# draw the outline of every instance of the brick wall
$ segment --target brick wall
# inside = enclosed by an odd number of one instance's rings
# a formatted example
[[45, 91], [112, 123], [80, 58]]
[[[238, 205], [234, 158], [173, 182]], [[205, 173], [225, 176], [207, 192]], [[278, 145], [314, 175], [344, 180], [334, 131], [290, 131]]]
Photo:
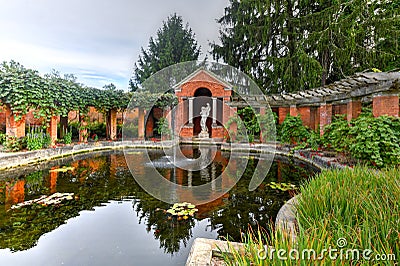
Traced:
[[311, 120], [310, 107], [300, 107], [298, 108], [297, 109], [299, 114], [302, 121], [303, 121], [303, 125], [307, 126], [307, 127], [311, 128]]
[[278, 116], [279, 124], [282, 124], [285, 119], [288, 113], [289, 115], [290, 111], [290, 108], [288, 107], [279, 107], [278, 110]]
[[339, 104], [337, 105], [333, 105], [332, 108], [332, 116], [337, 115], [343, 115], [347, 114], [347, 104]]
[[328, 124], [330, 124], [332, 119], [332, 104], [323, 104], [319, 107], [320, 117], [320, 134], [322, 135], [324, 131], [324, 127]]
[[373, 99], [373, 115], [376, 117], [383, 115], [386, 115], [398, 117], [399, 115], [399, 96], [395, 95], [393, 96], [375, 96]]
[[6, 128], [6, 120], [5, 109], [4, 111], [3, 107], [0, 106], [0, 132], [5, 132]]
[[362, 109], [362, 105], [361, 101], [352, 101], [354, 100], [347, 102], [347, 120], [350, 121], [353, 119], [357, 118], [361, 113]]

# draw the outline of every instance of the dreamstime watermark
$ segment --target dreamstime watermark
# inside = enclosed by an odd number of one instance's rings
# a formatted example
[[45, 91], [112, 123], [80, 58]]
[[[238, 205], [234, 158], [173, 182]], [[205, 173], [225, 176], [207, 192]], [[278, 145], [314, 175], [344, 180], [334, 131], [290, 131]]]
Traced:
[[[274, 158], [276, 134], [275, 123], [271, 109], [265, 101], [260, 105], [260, 101], [252, 98], [265, 99], [265, 95], [253, 80], [241, 71], [233, 67], [214, 62], [200, 61], [191, 61], [170, 66], [156, 73], [142, 83], [142, 90], [134, 94], [124, 116], [122, 135], [123, 141], [131, 141], [134, 137], [134, 132], [147, 130], [148, 121], [154, 124], [154, 117], [150, 117], [152, 112], [159, 107], [160, 102], [165, 94], [173, 92], [178, 98], [178, 103], [172, 106], [165, 105], [161, 108], [169, 129], [168, 137], [170, 142], [160, 142], [167, 161], [162, 163], [168, 167], [183, 170], [188, 172], [203, 171], [212, 167], [213, 160], [219, 148], [211, 138], [201, 141], [205, 145], [199, 144], [200, 158], [187, 158], [178, 145], [181, 136], [201, 126], [203, 134], [207, 118], [212, 121], [212, 130], [227, 133], [230, 140], [240, 137], [239, 149], [231, 149], [228, 162], [219, 175], [214, 174], [210, 182], [196, 186], [186, 186], [178, 184], [167, 179], [159, 172], [149, 149], [140, 154], [132, 154], [128, 149], [124, 150], [126, 160], [130, 171], [138, 184], [148, 193], [159, 200], [169, 203], [189, 201], [196, 205], [207, 203], [219, 198], [228, 192], [240, 179], [244, 173], [250, 157], [251, 139], [245, 126], [232, 131], [227, 128], [227, 119], [234, 117], [238, 119], [235, 123], [246, 124], [237, 113], [237, 107], [232, 105], [231, 96], [239, 97], [242, 105], [250, 107], [260, 125], [259, 134], [271, 143], [269, 154], [263, 154], [263, 158], [258, 160], [249, 185], [249, 191], [256, 189], [262, 182], [268, 173]], [[194, 83], [199, 82], [198, 86], [187, 90], [185, 84], [194, 79]], [[145, 173], [138, 169], [137, 164], [138, 159], [146, 166]], [[198, 90], [208, 90], [213, 95], [195, 94]], [[263, 109], [262, 115], [260, 110], [261, 105]]]
[[300, 250], [296, 249], [292, 249], [288, 250], [284, 249], [276, 249], [271, 247], [265, 246], [257, 252], [259, 259], [264, 260], [268, 259], [272, 260], [276, 258], [283, 261], [288, 260], [324, 260], [328, 259], [332, 260], [351, 261], [396, 261], [396, 257], [395, 254], [376, 254], [370, 249], [358, 249], [346, 248], [347, 244], [347, 240], [344, 238], [339, 238], [336, 242], [336, 247], [328, 246], [328, 248], [325, 248], [318, 252], [314, 249], [304, 249]]

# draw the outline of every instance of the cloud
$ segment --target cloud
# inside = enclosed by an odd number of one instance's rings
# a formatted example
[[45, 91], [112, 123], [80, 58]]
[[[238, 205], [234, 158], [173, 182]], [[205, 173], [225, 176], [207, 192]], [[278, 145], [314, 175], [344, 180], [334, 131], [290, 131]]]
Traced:
[[15, 0], [0, 2], [0, 61], [13, 59], [28, 67], [33, 68], [45, 73], [53, 68], [65, 73], [72, 73], [76, 75], [79, 81], [87, 85], [101, 87], [106, 84], [112, 82], [121, 88], [127, 88], [134, 64], [140, 55], [140, 47], [147, 47], [149, 38], [155, 35], [162, 23], [170, 14], [175, 13], [180, 14], [193, 30], [199, 43], [202, 47], [203, 56], [207, 53], [209, 41], [218, 41], [218, 25], [215, 20], [223, 15], [224, 7], [228, 5], [228, 0], [145, 0], [64, 0], [60, 1], [46, 0]]

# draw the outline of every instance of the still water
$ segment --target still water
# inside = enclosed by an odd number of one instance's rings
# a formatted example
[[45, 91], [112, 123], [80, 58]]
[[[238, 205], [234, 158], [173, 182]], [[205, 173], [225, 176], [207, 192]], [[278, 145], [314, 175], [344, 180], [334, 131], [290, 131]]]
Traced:
[[[228, 193], [210, 203], [197, 206], [198, 210], [194, 218], [183, 220], [169, 219], [165, 211], [172, 205], [157, 200], [144, 191], [136, 182], [128, 168], [123, 153], [115, 151], [83, 155], [51, 162], [43, 165], [0, 172], [0, 265], [184, 265], [194, 238], [201, 237], [214, 239], [228, 237], [232, 240], [240, 240], [240, 230], [246, 231], [249, 225], [255, 228], [259, 225], [264, 226], [269, 222], [273, 222], [279, 209], [295, 192], [294, 190], [284, 191], [271, 186], [271, 182], [290, 184], [298, 186], [318, 170], [285, 158], [276, 158], [263, 183], [254, 191], [248, 191], [248, 186], [258, 160], [263, 160], [256, 155], [250, 158], [242, 178]], [[186, 186], [197, 186], [208, 182], [213, 175], [219, 175], [229, 161], [229, 154], [218, 151], [212, 164], [204, 171], [188, 171], [171, 167], [167, 164], [159, 164], [165, 160], [165, 153], [155, 150], [149, 152], [154, 165], [164, 177], [178, 184]], [[55, 205], [43, 206], [35, 204], [16, 209], [10, 208], [21, 202], [38, 198], [42, 195], [50, 195], [56, 192], [74, 193], [74, 199]], [[130, 154], [134, 157], [134, 168], [145, 175], [147, 165], [142, 163], [143, 150], [132, 150]], [[195, 158], [198, 149], [192, 146], [181, 149]], [[64, 172], [51, 171], [65, 166], [70, 168]]]

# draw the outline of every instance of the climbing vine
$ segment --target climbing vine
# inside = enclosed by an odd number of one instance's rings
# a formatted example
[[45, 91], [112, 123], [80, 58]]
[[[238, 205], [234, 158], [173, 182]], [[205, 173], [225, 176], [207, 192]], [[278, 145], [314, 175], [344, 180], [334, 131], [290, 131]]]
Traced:
[[4, 62], [4, 63], [0, 65], [0, 99], [2, 103], [10, 107], [17, 121], [21, 119], [23, 115], [27, 113], [31, 109], [36, 109], [42, 106], [49, 106], [46, 92], [47, 86], [43, 78], [42, 79], [36, 70], [27, 69], [17, 62], [12, 61], [9, 63]]
[[133, 92], [131, 106], [129, 107], [139, 107], [143, 108], [148, 109], [152, 108], [153, 106], [162, 108], [175, 106], [178, 103], [176, 95], [171, 93], [154, 93], [147, 91], [138, 91], [134, 93]]
[[79, 83], [74, 75], [67, 75], [61, 76], [59, 72], [53, 71], [49, 74], [44, 75], [44, 77], [40, 76], [38, 71], [26, 68], [20, 64], [14, 61], [4, 62], [0, 65], [0, 100], [2, 104], [10, 107], [17, 121], [30, 110], [34, 110], [34, 114], [36, 118], [42, 118], [48, 122], [52, 116], [67, 116], [69, 112], [75, 110], [83, 113], [87, 112], [89, 106], [93, 106], [100, 112], [105, 113], [112, 109], [122, 110], [126, 108], [130, 99], [130, 95], [121, 90], [117, 90], [115, 87], [107, 87], [102, 90], [85, 86]]

